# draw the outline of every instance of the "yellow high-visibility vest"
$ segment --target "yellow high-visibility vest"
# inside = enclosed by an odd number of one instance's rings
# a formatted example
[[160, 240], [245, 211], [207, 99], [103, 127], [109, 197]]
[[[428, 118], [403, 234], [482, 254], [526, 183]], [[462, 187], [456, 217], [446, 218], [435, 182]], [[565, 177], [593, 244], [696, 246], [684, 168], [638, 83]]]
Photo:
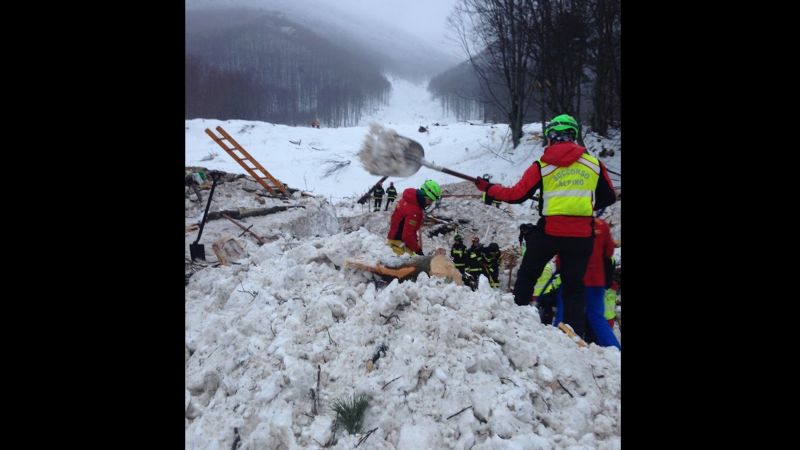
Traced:
[[607, 321], [616, 317], [616, 312], [615, 308], [616, 306], [617, 294], [615, 290], [611, 289], [607, 289], [604, 296], [604, 317]]
[[543, 198], [543, 216], [563, 215], [568, 216], [592, 216], [594, 204], [594, 195], [600, 176], [600, 164], [598, 159], [584, 152], [577, 161], [566, 167], [556, 166], [540, 161], [541, 167]]
[[533, 295], [537, 297], [552, 291], [560, 286], [560, 275], [556, 275], [551, 283], [547, 285], [547, 289], [543, 293], [543, 289], [552, 276], [555, 271], [555, 264], [549, 261], [545, 266], [541, 275], [537, 280], [534, 287], [534, 291]]

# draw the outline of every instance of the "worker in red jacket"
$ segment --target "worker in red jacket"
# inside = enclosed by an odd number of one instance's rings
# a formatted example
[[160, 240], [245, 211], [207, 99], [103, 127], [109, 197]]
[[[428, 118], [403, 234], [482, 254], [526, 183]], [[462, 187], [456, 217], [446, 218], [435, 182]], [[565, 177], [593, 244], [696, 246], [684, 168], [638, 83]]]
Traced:
[[488, 204], [495, 200], [511, 203], [521, 203], [532, 198], [536, 191], [541, 190], [538, 208], [541, 219], [530, 241], [517, 274], [514, 290], [515, 304], [529, 306], [535, 281], [541, 274], [546, 263], [556, 254], [560, 255], [562, 263], [561, 274], [564, 303], [564, 321], [579, 335], [583, 335], [585, 330], [585, 305], [582, 280], [593, 248], [594, 217], [593, 211], [609, 206], [616, 201], [613, 185], [603, 164], [575, 142], [580, 134], [579, 124], [573, 117], [563, 114], [552, 119], [545, 127], [546, 146], [542, 157], [531, 165], [516, 184], [511, 187], [493, 184], [481, 177], [476, 178], [476, 187], [486, 193], [484, 201]]
[[423, 255], [422, 249], [418, 239], [417, 232], [421, 228], [424, 218], [424, 208], [441, 198], [441, 190], [439, 184], [432, 180], [426, 180], [419, 189], [409, 188], [405, 189], [392, 215], [387, 239], [393, 251], [399, 256], [405, 253]]
[[[611, 261], [614, 251], [614, 243], [608, 223], [601, 219], [595, 218], [595, 236], [592, 254], [587, 265], [586, 272], [583, 278], [584, 290], [584, 296], [586, 304], [586, 321], [588, 325], [584, 338], [588, 342], [593, 342], [602, 347], [613, 346], [622, 349], [608, 322], [605, 318], [605, 294], [606, 288], [611, 286], [613, 265]], [[555, 326], [561, 321], [562, 301], [559, 297]], [[558, 257], [556, 263], [561, 264]]]

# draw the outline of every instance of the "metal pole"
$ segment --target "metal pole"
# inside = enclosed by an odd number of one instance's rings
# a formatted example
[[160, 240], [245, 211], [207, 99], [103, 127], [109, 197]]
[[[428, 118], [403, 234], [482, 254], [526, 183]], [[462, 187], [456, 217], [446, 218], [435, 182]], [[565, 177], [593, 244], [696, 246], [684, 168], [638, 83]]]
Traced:
[[213, 170], [210, 174], [213, 180], [212, 185], [207, 203], [201, 223], [197, 239], [195, 240], [194, 244], [198, 243], [201, 237], [203, 231], [210, 205], [217, 182], [221, 174]]

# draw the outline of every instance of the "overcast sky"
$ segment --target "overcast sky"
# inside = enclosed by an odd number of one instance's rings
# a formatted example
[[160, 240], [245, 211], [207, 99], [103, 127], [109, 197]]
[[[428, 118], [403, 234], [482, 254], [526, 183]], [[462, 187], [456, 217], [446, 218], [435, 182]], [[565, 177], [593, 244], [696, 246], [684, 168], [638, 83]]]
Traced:
[[452, 34], [452, 31], [447, 28], [446, 20], [458, 0], [319, 0], [332, 6], [348, 10], [350, 14], [377, 17], [391, 22], [398, 28], [413, 34], [442, 48], [445, 52], [461, 56], [460, 50], [451, 41], [445, 39], [445, 34]]
[[282, 4], [289, 4], [296, 7], [300, 5], [313, 5], [323, 3], [333, 9], [346, 11], [349, 15], [367, 18], [375, 18], [392, 24], [400, 30], [410, 33], [440, 49], [444, 53], [450, 54], [459, 59], [463, 58], [463, 53], [458, 45], [454, 43], [452, 38], [448, 40], [445, 36], [454, 34], [447, 26], [447, 18], [459, 0], [186, 0], [187, 7], [225, 6], [246, 4], [271, 7], [280, 9]]

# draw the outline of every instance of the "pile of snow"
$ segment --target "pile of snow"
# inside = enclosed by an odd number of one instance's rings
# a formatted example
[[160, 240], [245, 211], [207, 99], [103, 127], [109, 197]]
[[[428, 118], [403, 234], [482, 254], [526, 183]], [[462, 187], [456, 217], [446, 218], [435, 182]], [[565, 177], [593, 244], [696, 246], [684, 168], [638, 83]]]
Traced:
[[[490, 288], [484, 277], [477, 292], [421, 274], [415, 282], [393, 282], [378, 290], [373, 275], [339, 266], [347, 255], [371, 256], [376, 260], [393, 257], [383, 238], [361, 228], [356, 232], [303, 240], [282, 238], [259, 248], [242, 264], [199, 271], [186, 289], [186, 448], [231, 448], [236, 427], [244, 448], [320, 448], [329, 440], [334, 414], [330, 407], [333, 400], [365, 392], [371, 399], [364, 420], [364, 432], [377, 427], [366, 448], [418, 449], [423, 448], [496, 448], [563, 448], [574, 445], [586, 448], [620, 448], [620, 352], [613, 348], [580, 348], [556, 328], [541, 325], [534, 308], [515, 306], [513, 296]], [[353, 448], [359, 437], [338, 431], [336, 448]], [[366, 363], [382, 344], [389, 349], [377, 360], [375, 371], [367, 372]], [[320, 375], [318, 416], [312, 416], [311, 389], [317, 390], [317, 369]], [[451, 415], [471, 405], [469, 410], [449, 419]]]
[[[333, 401], [364, 392], [370, 399], [362, 430], [376, 430], [358, 448], [414, 449], [435, 448], [620, 448], [620, 352], [614, 348], [578, 347], [556, 328], [541, 325], [534, 308], [515, 306], [512, 295], [489, 287], [485, 277], [475, 292], [423, 274], [414, 281], [388, 283], [372, 274], [344, 267], [347, 257], [369, 262], [397, 263], [398, 259], [385, 244], [391, 211], [372, 212], [371, 202], [362, 206], [354, 202], [378, 180], [359, 165], [356, 154], [368, 130], [368, 120], [358, 127], [334, 129], [284, 126], [261, 122], [198, 119], [186, 121], [186, 164], [243, 175], [245, 171], [207, 136], [203, 129], [222, 126], [280, 181], [315, 196], [295, 195], [288, 199], [267, 197], [250, 181], [232, 176], [216, 188], [210, 211], [286, 207], [290, 209], [239, 221], [270, 242], [261, 246], [225, 218], [206, 222], [201, 239], [209, 262], [204, 265], [188, 263], [189, 246], [197, 237], [197, 231], [186, 231], [186, 262], [192, 273], [185, 290], [186, 448], [230, 448], [238, 438], [240, 449], [303, 448], [353, 448], [365, 434], [352, 436], [340, 429], [332, 440]], [[530, 134], [541, 130], [540, 124], [527, 124], [521, 146], [511, 150], [507, 126], [445, 121], [414, 85], [397, 83], [392, 102], [400, 108], [378, 111], [372, 118], [423, 145], [427, 160], [469, 175], [493, 174], [492, 182], [512, 185], [542, 152], [542, 144]], [[400, 192], [431, 177], [442, 184], [444, 197], [432, 214], [461, 222], [458, 230], [466, 239], [478, 235], [483, 243], [496, 242], [504, 250], [518, 246], [519, 224], [539, 220], [531, 201], [497, 208], [482, 203], [473, 184], [424, 168], [408, 178], [390, 178]], [[245, 252], [229, 266], [216, 266], [210, 243], [225, 236], [235, 236]], [[609, 139], [588, 135], [585, 144], [595, 155], [603, 148], [616, 150], [614, 156], [600, 158], [613, 171], [620, 172], [620, 136], [614, 133]], [[451, 248], [453, 233], [433, 234], [436, 224], [423, 227], [423, 248], [428, 255], [437, 247]], [[203, 201], [186, 200], [186, 226], [200, 223], [209, 191], [202, 190]], [[615, 238], [619, 240], [621, 201], [605, 210]], [[386, 348], [370, 373], [365, 366], [383, 344]], [[508, 286], [508, 270], [501, 270], [500, 287]], [[345, 162], [340, 170], [325, 175], [334, 164]], [[312, 388], [319, 406], [313, 415]], [[416, 131], [421, 124], [430, 130], [424, 134]]]

